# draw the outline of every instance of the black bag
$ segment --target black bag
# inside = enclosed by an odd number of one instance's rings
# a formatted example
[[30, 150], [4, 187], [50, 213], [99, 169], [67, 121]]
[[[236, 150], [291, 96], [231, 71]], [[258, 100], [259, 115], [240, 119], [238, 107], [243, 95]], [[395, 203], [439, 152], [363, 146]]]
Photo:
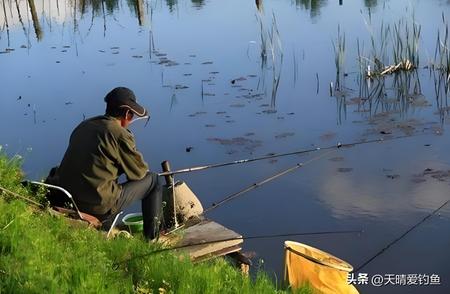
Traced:
[[[56, 189], [49, 189], [47, 194], [46, 197], [52, 206], [65, 207], [70, 207], [70, 201], [65, 194], [60, 191]], [[57, 167], [53, 167], [50, 171], [49, 174], [44, 182], [47, 184], [54, 185], [59, 185], [57, 170], [58, 172], [58, 166], [55, 166]]]

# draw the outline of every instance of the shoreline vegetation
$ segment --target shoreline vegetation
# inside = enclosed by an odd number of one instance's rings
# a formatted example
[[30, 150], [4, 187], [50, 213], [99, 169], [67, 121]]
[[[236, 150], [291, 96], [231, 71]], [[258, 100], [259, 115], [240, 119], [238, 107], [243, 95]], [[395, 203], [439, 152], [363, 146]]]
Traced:
[[[133, 259], [132, 256], [139, 256], [162, 247], [157, 244], [145, 242], [144, 238], [132, 238], [118, 237], [108, 240], [103, 233], [87, 227], [74, 227], [62, 217], [54, 216], [47, 212], [49, 208], [38, 207], [1, 190], [0, 195], [0, 293], [40, 293], [44, 291], [50, 293], [220, 293], [313, 293], [308, 287], [296, 290], [279, 288], [263, 271], [259, 270], [251, 277], [246, 277], [223, 258], [196, 264], [169, 251]], [[9, 158], [0, 148], [0, 187], [40, 203], [45, 203], [44, 190], [32, 191], [22, 185], [23, 175], [21, 168], [22, 158], [17, 155]]]

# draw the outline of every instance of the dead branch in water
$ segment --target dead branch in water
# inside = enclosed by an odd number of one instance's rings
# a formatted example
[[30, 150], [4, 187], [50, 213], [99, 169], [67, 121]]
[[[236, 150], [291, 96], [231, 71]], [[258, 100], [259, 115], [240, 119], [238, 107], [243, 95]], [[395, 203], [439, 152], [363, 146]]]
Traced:
[[372, 72], [368, 69], [366, 76], [367, 78], [371, 78], [378, 77], [395, 73], [399, 71], [410, 71], [416, 68], [416, 67], [411, 61], [407, 59], [395, 65], [386, 66], [382, 71], [376, 72]]

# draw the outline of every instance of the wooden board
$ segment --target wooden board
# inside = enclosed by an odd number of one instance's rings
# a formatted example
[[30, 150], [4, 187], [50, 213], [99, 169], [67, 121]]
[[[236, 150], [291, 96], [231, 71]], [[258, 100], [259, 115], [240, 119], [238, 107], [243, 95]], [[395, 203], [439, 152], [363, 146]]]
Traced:
[[222, 256], [234, 252], [240, 251], [243, 240], [241, 235], [211, 220], [203, 220], [200, 222], [191, 226], [172, 233], [162, 238], [162, 241], [170, 246], [187, 246], [179, 249], [179, 250], [188, 253], [192, 261], [200, 261], [215, 257]]

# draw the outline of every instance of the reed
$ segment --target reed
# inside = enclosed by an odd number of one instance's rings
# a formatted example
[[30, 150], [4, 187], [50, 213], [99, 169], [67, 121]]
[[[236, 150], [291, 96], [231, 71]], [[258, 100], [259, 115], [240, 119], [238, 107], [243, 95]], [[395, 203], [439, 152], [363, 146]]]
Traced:
[[414, 66], [418, 67], [420, 63], [419, 52], [419, 44], [421, 32], [421, 26], [416, 23], [414, 15], [413, 14], [412, 23], [409, 23], [403, 19], [401, 20], [393, 26], [393, 31], [391, 35], [393, 40], [392, 43], [392, 47], [393, 63], [396, 64], [403, 62], [407, 60], [411, 61]]
[[264, 67], [267, 63], [267, 59], [268, 53], [267, 53], [269, 45], [268, 44], [268, 38], [267, 33], [264, 27], [262, 16], [259, 12], [258, 14], [257, 12], [256, 17], [259, 24], [260, 32], [260, 54], [261, 66]]
[[[259, 24], [260, 32], [260, 48], [261, 70], [264, 71], [264, 69], [271, 68], [272, 70], [272, 81], [271, 102], [271, 106], [274, 107], [276, 102], [276, 98], [278, 90], [281, 77], [281, 70], [283, 62], [283, 51], [282, 44], [278, 28], [276, 17], [274, 13], [272, 13], [272, 20], [270, 28], [266, 29], [264, 25], [262, 13], [258, 12], [256, 15], [257, 20]], [[271, 63], [269, 65], [268, 61], [269, 55]]]
[[2, 4], [4, 17], [4, 25], [6, 28], [7, 38], [7, 42], [9, 48], [10, 46], [10, 33], [8, 19], [6, 11], [5, 0], [2, 0]]
[[295, 87], [298, 77], [298, 69], [299, 71], [297, 55], [294, 47], [293, 52], [293, 77], [294, 85]]
[[442, 13], [442, 21], [444, 28], [438, 30], [434, 59], [434, 63], [432, 64], [433, 68], [441, 71], [447, 75], [447, 77], [450, 77], [450, 45], [449, 30], [449, 26], [448, 22], [445, 17], [444, 13]]
[[[273, 74], [272, 85], [272, 89], [271, 106], [275, 108], [277, 94], [281, 77], [281, 72], [283, 61], [283, 53], [281, 40], [277, 24], [276, 18], [274, 12], [272, 15], [272, 24], [270, 38], [270, 45], [272, 56], [272, 66]], [[278, 57], [279, 63], [277, 60]]]
[[335, 83], [336, 90], [340, 90], [341, 88], [341, 80], [342, 82], [344, 76], [345, 54], [345, 45], [346, 47], [345, 32], [343, 35], [341, 32], [340, 25], [338, 25], [338, 32], [336, 41], [332, 41], [332, 43], [334, 51], [335, 58], [336, 76], [336, 85]]
[[441, 124], [443, 124], [450, 114], [450, 106], [448, 100], [450, 92], [450, 75], [445, 74], [441, 71], [434, 70], [430, 72], [431, 73], [434, 81], [434, 87], [436, 103], [440, 117]]
[[378, 31], [376, 34], [372, 25], [372, 21], [370, 11], [367, 19], [363, 16], [364, 22], [370, 35], [370, 51], [366, 53], [357, 40], [358, 54], [358, 59], [360, 63], [360, 73], [364, 69], [366, 77], [373, 77], [387, 74], [391, 74], [397, 71], [403, 70], [408, 71], [419, 67], [420, 61], [419, 47], [421, 35], [421, 26], [415, 20], [414, 12], [411, 18], [403, 18], [392, 24], [386, 24], [382, 22]]

